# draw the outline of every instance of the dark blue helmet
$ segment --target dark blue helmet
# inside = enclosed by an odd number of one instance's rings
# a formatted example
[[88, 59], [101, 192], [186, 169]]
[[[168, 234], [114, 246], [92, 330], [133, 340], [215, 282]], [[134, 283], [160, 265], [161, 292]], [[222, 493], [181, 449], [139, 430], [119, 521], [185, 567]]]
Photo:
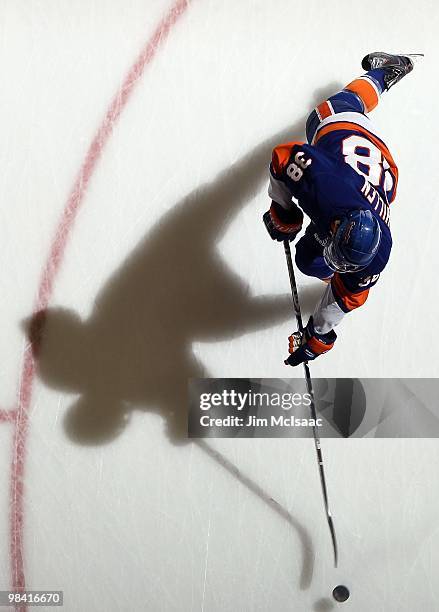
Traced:
[[381, 239], [381, 231], [378, 220], [374, 217], [371, 211], [358, 209], [350, 212], [339, 220], [340, 222], [333, 235], [324, 248], [324, 258], [327, 265], [335, 271], [342, 272], [352, 272], [361, 270], [368, 266], [376, 255]]

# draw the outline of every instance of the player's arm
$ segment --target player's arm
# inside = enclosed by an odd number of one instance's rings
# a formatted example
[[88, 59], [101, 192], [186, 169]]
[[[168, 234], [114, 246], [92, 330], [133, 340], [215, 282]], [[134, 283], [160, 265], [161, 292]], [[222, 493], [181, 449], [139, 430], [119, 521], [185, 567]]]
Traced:
[[361, 276], [358, 274], [341, 274], [336, 272], [333, 276], [321, 300], [317, 306], [313, 316], [316, 329], [322, 333], [326, 333], [331, 329], [338, 325], [346, 314], [362, 306], [366, 301], [371, 287], [378, 281], [379, 275], [369, 276]]
[[310, 172], [312, 163], [311, 150], [309, 146], [301, 142], [292, 142], [276, 146], [273, 150], [270, 166], [270, 181], [268, 191], [270, 198], [287, 210], [295, 206], [291, 199], [294, 198], [300, 199], [308, 190], [309, 186]]
[[305, 182], [304, 174], [312, 160], [304, 156], [303, 143], [299, 142], [284, 143], [274, 148], [270, 165], [270, 179], [268, 192], [272, 202], [270, 209], [264, 214], [263, 219], [267, 229], [272, 239], [280, 241], [285, 240], [293, 240], [302, 227], [303, 219], [303, 214], [300, 208], [293, 202], [293, 198], [297, 198], [301, 194], [302, 186]]
[[331, 280], [307, 325], [303, 335], [296, 333], [291, 336], [289, 340], [290, 345], [289, 350], [291, 354], [286, 363], [293, 366], [315, 359], [320, 355], [329, 351], [333, 346], [337, 337], [334, 329], [348, 313], [363, 305], [367, 299], [370, 289], [378, 280], [379, 274], [365, 277], [358, 274], [343, 274], [335, 273]]

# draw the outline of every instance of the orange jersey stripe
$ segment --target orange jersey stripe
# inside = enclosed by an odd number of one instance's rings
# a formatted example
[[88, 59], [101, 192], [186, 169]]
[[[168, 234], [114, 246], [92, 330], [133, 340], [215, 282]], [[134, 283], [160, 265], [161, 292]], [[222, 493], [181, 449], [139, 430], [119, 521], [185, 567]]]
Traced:
[[278, 145], [274, 148], [272, 154], [272, 168], [275, 174], [275, 175], [279, 176], [287, 165], [290, 159], [291, 155], [292, 148], [296, 145], [304, 145], [303, 141], [296, 141]]
[[398, 169], [394, 160], [387, 146], [378, 138], [366, 129], [357, 124], [349, 122], [334, 122], [326, 125], [317, 132], [314, 142], [315, 144], [325, 135], [333, 131], [342, 130], [354, 130], [362, 133], [372, 142], [378, 147], [389, 164], [395, 181], [394, 190], [392, 201], [395, 199], [398, 181]]
[[377, 106], [379, 99], [378, 93], [372, 84], [365, 79], [356, 79], [349, 84], [344, 88], [357, 94], [360, 97], [364, 104], [366, 112], [373, 110]]
[[322, 120], [333, 114], [329, 105], [327, 101], [325, 101], [318, 105], [317, 108], [318, 114], [320, 115], [320, 119]]
[[358, 293], [353, 293], [346, 288], [343, 283], [341, 277], [340, 273], [335, 273], [332, 279], [331, 285], [335, 294], [341, 301], [346, 310], [349, 311], [353, 310], [363, 305], [367, 299], [369, 293], [369, 289], [366, 289]]

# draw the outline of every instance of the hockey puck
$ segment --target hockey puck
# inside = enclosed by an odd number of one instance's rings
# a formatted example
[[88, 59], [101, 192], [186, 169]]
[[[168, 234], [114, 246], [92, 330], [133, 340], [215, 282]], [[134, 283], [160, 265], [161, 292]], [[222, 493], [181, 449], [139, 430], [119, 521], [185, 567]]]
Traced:
[[333, 598], [338, 602], [344, 602], [349, 598], [350, 594], [348, 588], [342, 585], [337, 585], [333, 590], [332, 595], [333, 593]]

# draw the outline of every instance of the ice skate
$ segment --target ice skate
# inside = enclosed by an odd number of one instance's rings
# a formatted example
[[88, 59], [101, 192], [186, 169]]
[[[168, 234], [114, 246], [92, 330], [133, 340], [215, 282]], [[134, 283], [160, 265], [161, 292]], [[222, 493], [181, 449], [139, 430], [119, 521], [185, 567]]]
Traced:
[[386, 73], [384, 79], [387, 90], [402, 79], [407, 74], [412, 71], [416, 61], [423, 57], [423, 54], [391, 54], [383, 52], [372, 52], [364, 57], [362, 61], [362, 67], [367, 71], [381, 68], [385, 69]]

